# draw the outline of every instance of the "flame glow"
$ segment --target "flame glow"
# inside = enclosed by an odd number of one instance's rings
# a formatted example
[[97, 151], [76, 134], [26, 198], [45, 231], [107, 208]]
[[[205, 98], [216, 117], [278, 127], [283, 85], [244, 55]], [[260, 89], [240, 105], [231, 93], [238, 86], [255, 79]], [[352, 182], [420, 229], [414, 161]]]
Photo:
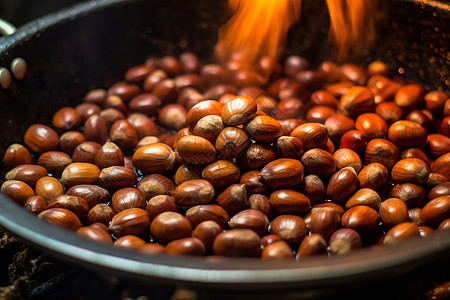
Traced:
[[238, 53], [252, 64], [258, 56], [268, 55], [276, 57], [282, 49], [289, 27], [299, 19], [300, 14], [301, 0], [229, 0], [230, 7], [234, 10], [234, 16], [219, 30], [219, 39], [216, 50], [220, 58], [226, 60], [233, 54]]
[[[229, 4], [235, 13], [231, 19], [219, 29], [219, 40], [216, 46], [216, 53], [224, 61], [237, 54], [243, 59], [250, 63], [254, 63], [258, 57], [266, 55], [276, 57], [282, 50], [290, 26], [300, 18], [301, 6], [301, 0], [229, 0]], [[373, 31], [373, 21], [371, 12], [374, 8], [374, 0], [325, 0], [329, 9], [330, 19], [330, 39], [337, 44], [337, 57], [342, 58], [357, 48], [363, 39], [371, 37]]]
[[372, 38], [374, 30], [374, 21], [371, 13], [375, 8], [374, 6], [375, 2], [371, 0], [326, 0], [330, 16], [330, 38], [336, 42], [337, 46], [337, 54], [338, 58], [345, 58], [349, 53], [361, 47], [364, 41]]

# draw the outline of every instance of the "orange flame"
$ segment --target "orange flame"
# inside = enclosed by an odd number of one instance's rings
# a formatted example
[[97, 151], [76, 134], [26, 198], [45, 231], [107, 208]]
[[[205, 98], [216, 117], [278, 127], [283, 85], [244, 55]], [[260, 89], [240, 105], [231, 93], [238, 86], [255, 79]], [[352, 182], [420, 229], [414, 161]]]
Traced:
[[362, 47], [363, 42], [369, 40], [373, 37], [374, 27], [373, 15], [370, 13], [374, 11], [375, 1], [369, 0], [326, 0], [330, 15], [330, 39], [335, 41], [337, 45], [337, 54], [338, 58], [342, 59], [346, 57], [351, 53], [358, 51]]
[[[216, 52], [221, 60], [228, 60], [233, 54], [238, 54], [249, 63], [254, 63], [258, 57], [266, 55], [276, 57], [281, 52], [290, 26], [300, 18], [301, 0], [229, 0], [229, 5], [234, 11], [234, 15], [219, 31], [219, 40], [216, 46]], [[326, 0], [330, 15], [330, 40], [335, 41], [338, 47], [337, 54], [340, 59], [357, 47], [358, 43], [362, 41], [364, 37], [369, 37], [373, 31], [373, 21], [370, 13], [374, 8], [374, 0]]]
[[229, 0], [229, 4], [234, 11], [234, 15], [219, 31], [219, 40], [216, 46], [216, 50], [220, 58], [224, 60], [228, 59], [233, 54], [238, 53], [249, 62], [253, 63], [257, 57], [267, 55], [276, 57], [281, 50], [289, 28], [298, 19], [300, 15], [301, 0]]

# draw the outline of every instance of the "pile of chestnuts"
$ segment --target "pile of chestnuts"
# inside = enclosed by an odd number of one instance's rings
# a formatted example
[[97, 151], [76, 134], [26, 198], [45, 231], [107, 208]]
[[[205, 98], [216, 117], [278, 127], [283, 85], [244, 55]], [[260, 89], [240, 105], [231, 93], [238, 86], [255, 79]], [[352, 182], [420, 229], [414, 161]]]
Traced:
[[223, 63], [202, 64], [192, 52], [179, 55], [152, 58], [125, 71], [123, 80], [109, 87], [87, 91], [84, 101], [74, 107], [64, 107], [57, 110], [48, 124], [34, 124], [25, 131], [22, 144], [12, 144], [5, 152], [3, 161], [6, 172], [1, 191], [40, 219], [69, 229], [89, 239], [148, 254], [158, 253], [234, 257], [259, 257], [263, 259], [301, 259], [313, 255], [335, 256], [364, 247], [388, 246], [412, 238], [425, 237], [436, 230], [449, 230], [450, 223], [450, 100], [447, 94], [391, 75], [387, 66], [378, 60], [364, 68], [353, 64], [340, 64], [325, 60], [314, 70], [303, 56], [291, 55], [282, 60], [262, 56], [254, 66], [236, 56]]

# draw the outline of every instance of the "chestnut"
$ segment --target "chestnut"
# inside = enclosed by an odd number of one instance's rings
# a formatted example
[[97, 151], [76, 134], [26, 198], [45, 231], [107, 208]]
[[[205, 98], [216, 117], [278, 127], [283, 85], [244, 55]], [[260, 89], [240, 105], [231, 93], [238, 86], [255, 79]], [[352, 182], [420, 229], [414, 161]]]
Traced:
[[270, 204], [270, 201], [268, 197], [264, 195], [255, 193], [250, 196], [248, 200], [248, 204], [249, 208], [258, 210], [262, 212], [267, 216], [270, 218], [272, 215], [272, 208]]
[[308, 197], [312, 203], [318, 203], [324, 199], [326, 194], [326, 188], [322, 180], [317, 175], [311, 174], [306, 176], [305, 175], [304, 179], [299, 188], [299, 191]]
[[171, 129], [178, 131], [186, 126], [186, 115], [187, 113], [184, 107], [178, 104], [173, 103], [166, 105], [159, 111], [158, 118], [160, 124], [165, 127]]
[[362, 235], [372, 233], [374, 233], [378, 228], [380, 220], [380, 216], [376, 210], [368, 206], [363, 205], [359, 205], [353, 207], [349, 209], [342, 215], [341, 220], [342, 227], [346, 228], [350, 228], [355, 230]]
[[305, 122], [301, 121], [303, 120], [295, 119], [287, 119], [285, 120], [279, 120], [280, 125], [282, 126], [283, 134], [285, 136], [289, 136], [293, 130], [294, 129]]
[[340, 226], [341, 218], [338, 212], [332, 208], [328, 207], [325, 207], [312, 211], [310, 219], [308, 223], [309, 231], [310, 229], [311, 234], [320, 234], [325, 240], [329, 240], [334, 231], [341, 227]]
[[47, 201], [41, 196], [35, 195], [29, 197], [24, 204], [24, 209], [35, 214], [38, 214], [43, 211], [47, 208]]
[[428, 191], [427, 197], [430, 201], [431, 200], [440, 196], [450, 195], [450, 182], [446, 181], [448, 182], [446, 182], [436, 185]]
[[109, 192], [105, 189], [97, 185], [83, 184], [75, 185], [67, 190], [66, 194], [69, 195], [77, 196], [86, 200], [91, 208], [95, 206], [96, 204], [101, 203], [105, 203], [109, 200], [110, 196]]
[[200, 102], [196, 104], [187, 112], [186, 119], [186, 124], [188, 128], [192, 131], [195, 127], [199, 120], [206, 116], [210, 115], [214, 115], [221, 116], [223, 106], [220, 102], [212, 100], [206, 100]]
[[373, 190], [369, 188], [361, 188], [354, 193], [345, 203], [345, 209], [347, 210], [353, 207], [360, 206], [358, 205], [363, 205], [371, 208], [377, 211], [378, 211], [379, 208], [381, 203], [381, 198], [376, 191]]
[[431, 168], [431, 172], [440, 174], [447, 178], [447, 179], [450, 178], [450, 152], [449, 152], [438, 157], [433, 164]]
[[410, 111], [417, 108], [421, 106], [424, 101], [424, 95], [425, 93], [423, 87], [416, 84], [408, 84], [399, 88], [395, 94], [394, 100], [397, 105], [406, 111]]
[[[99, 114], [101, 110], [101, 106], [97, 104], [88, 102], [83, 102], [74, 107], [76, 108], [75, 109], [80, 117], [81, 117], [82, 122], [85, 122], [90, 116], [94, 115]], [[102, 101], [106, 100], [106, 94], [105, 97]]]
[[100, 169], [96, 165], [88, 163], [83, 163], [72, 163], [67, 166], [62, 173], [61, 178], [62, 183], [65, 187], [69, 188], [75, 185], [84, 184], [93, 184], [97, 183], [100, 175]]
[[36, 195], [41, 196], [47, 203], [53, 198], [59, 195], [64, 194], [64, 188], [60, 181], [57, 178], [48, 176], [44, 176], [39, 179], [36, 183], [35, 190]]
[[303, 238], [308, 234], [308, 230], [304, 220], [300, 216], [285, 214], [287, 215], [281, 215], [275, 218], [272, 222], [270, 229], [270, 233], [276, 234], [283, 238], [287, 242], [292, 245], [299, 245]]
[[300, 214], [307, 213], [311, 208], [311, 203], [307, 196], [301, 193], [294, 190], [284, 189], [280, 189], [275, 191], [270, 195], [269, 202], [271, 207], [278, 212], [282, 214]]
[[248, 203], [247, 191], [245, 185], [236, 183], [238, 184], [233, 184], [227, 188], [219, 194], [216, 200], [217, 204], [221, 206], [229, 215], [233, 215], [247, 207]]
[[57, 132], [51, 128], [45, 125], [41, 124], [32, 124], [26, 131], [24, 137], [24, 142], [26, 147], [33, 152], [39, 154], [48, 151], [57, 150], [59, 143], [59, 136]]
[[322, 149], [314, 148], [307, 151], [302, 155], [301, 162], [304, 168], [306, 174], [315, 174], [323, 179], [327, 178], [334, 174], [336, 167], [336, 162], [332, 154]]
[[410, 182], [414, 183], [423, 184], [427, 182], [430, 172], [430, 170], [428, 166], [423, 160], [415, 158], [406, 158], [397, 162], [393, 167], [391, 173], [391, 178], [394, 183], [399, 183]]
[[230, 185], [238, 182], [240, 175], [240, 169], [236, 165], [231, 162], [227, 160], [219, 160], [214, 162], [203, 169], [201, 173], [201, 178], [205, 179], [211, 183], [215, 189], [220, 190]]
[[146, 78], [148, 74], [155, 70], [155, 67], [146, 65], [142, 64], [144, 65], [137, 65], [130, 68], [125, 72], [124, 77], [125, 80], [130, 83], [140, 83]]
[[248, 170], [261, 170], [264, 166], [277, 158], [277, 155], [274, 148], [270, 144], [258, 142], [256, 142], [249, 145], [240, 155], [238, 159], [238, 164], [240, 169], [247, 171]]
[[358, 130], [370, 140], [376, 138], [384, 138], [388, 130], [388, 126], [384, 119], [381, 118], [378, 114], [372, 113], [366, 113], [358, 116], [355, 122], [355, 128]]
[[365, 166], [358, 174], [358, 179], [360, 187], [365, 188], [370, 188], [378, 192], [383, 190], [387, 187], [389, 179], [389, 173], [387, 169], [383, 164], [377, 163], [370, 163]]
[[327, 127], [324, 125], [316, 123], [305, 123], [300, 125], [293, 129], [290, 135], [299, 139], [302, 143], [304, 151], [314, 148], [324, 148], [326, 145], [328, 136], [327, 135]]
[[315, 233], [311, 233], [311, 234], [305, 237], [302, 241], [297, 251], [296, 258], [298, 260], [314, 255], [323, 255], [327, 253], [327, 243], [325, 239], [319, 234]]
[[168, 212], [163, 212], [155, 217], [151, 223], [150, 232], [153, 238], [159, 243], [166, 244], [174, 240], [191, 236], [192, 226], [188, 219], [182, 215], [176, 212], [166, 211]]
[[130, 122], [124, 119], [122, 120], [118, 120], [114, 122], [110, 129], [109, 134], [111, 141], [117, 145], [122, 151], [126, 153], [133, 150], [137, 144], [139, 140], [138, 138], [138, 134], [136, 130]]
[[106, 225], [104, 226], [108, 226], [115, 215], [114, 211], [111, 207], [104, 203], [99, 203], [95, 205], [89, 210], [87, 217], [89, 223], [91, 224], [96, 223], [100, 223]]
[[409, 220], [408, 209], [405, 203], [401, 199], [395, 198], [388, 198], [382, 202], [380, 206], [379, 211], [380, 216], [383, 223], [386, 227], [391, 228], [401, 223], [405, 222]]
[[419, 237], [420, 235], [417, 225], [413, 223], [409, 222], [403, 222], [393, 227], [388, 231], [386, 233], [383, 240], [383, 245], [392, 245], [413, 237]]
[[220, 133], [216, 140], [215, 144], [215, 148], [220, 157], [224, 159], [230, 159], [238, 157], [247, 147], [251, 141], [245, 131], [239, 128], [235, 127], [225, 127]]
[[98, 242], [109, 244], [113, 244], [113, 241], [111, 236], [107, 231], [91, 226], [84, 226], [80, 228], [75, 232], [79, 235]]
[[48, 172], [47, 169], [39, 165], [29, 164], [22, 164], [12, 169], [5, 174], [5, 180], [19, 180], [24, 182], [33, 187], [35, 186], [37, 181], [42, 177], [47, 176]]
[[440, 196], [435, 198], [431, 200], [423, 207], [420, 215], [422, 220], [423, 220], [424, 224], [432, 226], [436, 226], [437, 225], [446, 219], [450, 218], [450, 195], [446, 195], [444, 196]]
[[347, 148], [352, 150], [360, 155], [364, 153], [367, 143], [367, 139], [360, 131], [356, 130], [350, 130], [343, 134], [340, 140], [340, 148]]
[[95, 164], [95, 157], [98, 152], [101, 148], [102, 147], [99, 143], [90, 141], [85, 141], [76, 146], [74, 150], [73, 149], [72, 160], [74, 162], [81, 162]]
[[333, 153], [333, 156], [335, 160], [337, 170], [344, 169], [342, 168], [348, 167], [352, 167], [357, 174], [361, 171], [362, 167], [362, 163], [361, 158], [356, 152], [348, 148], [340, 148]]
[[108, 167], [115, 166], [123, 166], [124, 162], [124, 158], [122, 150], [114, 143], [112, 142], [106, 142], [97, 153], [95, 156], [95, 164], [101, 169]]
[[283, 240], [283, 238], [276, 234], [267, 234], [262, 237], [260, 241], [261, 241], [261, 245], [263, 248], [270, 244]]
[[354, 120], [344, 115], [337, 114], [329, 117], [325, 120], [324, 125], [326, 126], [328, 137], [334, 142], [339, 142], [346, 133], [355, 129], [355, 124]]
[[408, 207], [416, 207], [422, 205], [426, 198], [426, 189], [420, 185], [415, 184], [413, 183], [408, 182], [400, 184], [394, 186], [391, 191], [390, 194], [391, 197], [398, 198], [405, 202]]
[[133, 166], [138, 169], [145, 174], [149, 174], [156, 173], [162, 174], [168, 172], [174, 168], [175, 164], [175, 155], [173, 151], [170, 147], [165, 144], [161, 143], [157, 143], [153, 144], [145, 145], [136, 150], [132, 156]]
[[138, 85], [134, 84], [132, 84], [122, 81], [121, 81], [111, 85], [107, 91], [108, 96], [109, 95], [116, 95], [118, 96], [126, 102], [128, 102], [134, 97], [138, 94], [140, 93], [140, 89]]
[[287, 242], [283, 241], [278, 241], [270, 244], [265, 247], [264, 248], [261, 253], [261, 259], [264, 260], [273, 260], [292, 259], [293, 257], [293, 253], [292, 249]]
[[258, 234], [252, 230], [248, 229], [230, 229], [225, 231], [218, 234], [215, 239], [213, 245], [213, 252], [215, 255], [219, 255], [227, 257], [257, 257], [261, 254], [260, 238]]
[[165, 252], [170, 255], [194, 255], [201, 256], [205, 255], [206, 250], [205, 246], [201, 240], [194, 237], [184, 237], [186, 238], [177, 239], [172, 241], [167, 244], [165, 248]]
[[87, 92], [84, 98], [84, 102], [96, 104], [100, 106], [103, 106], [103, 104], [107, 96], [107, 93], [105, 89], [97, 88], [99, 89], [93, 89]]
[[375, 109], [375, 101], [373, 96], [369, 89], [365, 87], [361, 86], [352, 86], [343, 94], [340, 100], [340, 104], [343, 112], [347, 117], [355, 118], [359, 115], [366, 113], [373, 112]]
[[125, 235], [120, 237], [116, 240], [114, 241], [113, 246], [116, 248], [118, 248], [136, 250], [146, 245], [146, 241], [139, 237], [134, 235], [128, 234], [130, 235]]
[[277, 120], [296, 119], [304, 119], [305, 114], [305, 110], [303, 102], [297, 98], [286, 98], [277, 103], [273, 106], [271, 110], [266, 109], [269, 113], [274, 111], [273, 115]]
[[178, 168], [174, 176], [174, 182], [177, 186], [184, 182], [188, 180], [195, 179], [201, 179], [202, 177], [201, 172], [202, 174], [202, 167], [200, 166], [187, 163], [185, 163]]
[[103, 168], [100, 173], [98, 180], [100, 186], [108, 190], [117, 190], [128, 187], [131, 187], [135, 185], [137, 181], [137, 176], [133, 169], [127, 167], [119, 166], [110, 166], [112, 167]]
[[52, 174], [55, 176], [59, 177], [66, 166], [73, 162], [71, 157], [67, 154], [61, 151], [48, 151], [43, 153], [39, 156], [38, 163], [40, 165], [47, 169], [48, 173]]
[[313, 122], [323, 124], [330, 118], [336, 114], [335, 110], [327, 106], [322, 106], [318, 105], [320, 106], [314, 106], [309, 109], [308, 110], [306, 114], [306, 118], [305, 118], [307, 122]]
[[328, 199], [332, 201], [340, 202], [345, 200], [352, 195], [355, 191], [357, 187], [358, 183], [358, 179], [357, 175], [355, 171], [352, 167], [346, 167], [339, 170], [332, 175], [329, 181], [326, 194]]
[[382, 163], [389, 171], [396, 164], [400, 157], [400, 153], [399, 149], [396, 145], [389, 141], [384, 139], [371, 139], [367, 144], [364, 156], [366, 164], [375, 163]]
[[144, 195], [147, 200], [155, 196], [160, 195], [172, 195], [175, 189], [175, 185], [166, 177], [162, 175], [158, 174], [152, 174], [146, 176], [139, 181], [136, 186]]
[[154, 95], [150, 93], [143, 93], [138, 95], [131, 100], [128, 105], [130, 112], [135, 113], [140, 113], [147, 116], [152, 116], [156, 114], [157, 110], [161, 105], [161, 100]]
[[267, 163], [258, 175], [261, 181], [262, 181], [272, 188], [274, 189], [287, 188], [292, 188], [298, 186], [302, 182], [304, 175], [304, 169], [302, 163], [298, 160], [290, 158], [280, 158]]
[[198, 224], [194, 229], [192, 233], [192, 237], [194, 237], [202, 241], [205, 246], [207, 253], [212, 252], [213, 243], [217, 235], [223, 230], [221, 226], [219, 224], [212, 220], [207, 220]]
[[342, 228], [335, 231], [330, 238], [329, 243], [330, 251], [332, 255], [341, 255], [360, 248], [362, 247], [362, 241], [361, 237], [359, 233], [353, 229], [349, 228]]
[[[145, 208], [148, 213], [150, 217], [150, 221], [151, 221], [159, 214], [166, 211], [170, 211], [177, 212], [177, 207], [174, 198], [170, 196], [166, 195], [156, 195], [148, 200], [148, 201]], [[144, 204], [145, 206], [145, 202], [144, 200]]]
[[71, 211], [67, 209], [63, 208], [50, 208], [45, 210], [38, 214], [38, 218], [46, 221], [50, 223], [70, 230], [75, 231], [82, 227], [82, 225], [78, 217]]
[[258, 210], [254, 209], [246, 209], [239, 212], [229, 219], [229, 229], [238, 228], [245, 228], [250, 229], [254, 231], [261, 236], [266, 233], [269, 226], [269, 220], [267, 216], [262, 212]]
[[130, 208], [119, 212], [112, 219], [109, 225], [108, 229], [114, 236], [119, 237], [126, 235], [138, 235], [142, 234], [147, 231], [150, 224], [150, 219], [148, 213], [144, 209], [140, 208]]
[[139, 189], [132, 187], [127, 187], [118, 190], [112, 195], [111, 200], [111, 206], [116, 213], [124, 210], [130, 208], [146, 208], [145, 200], [145, 196]]
[[250, 138], [256, 141], [261, 142], [272, 143], [283, 134], [281, 125], [278, 121], [271, 117], [262, 115], [260, 116], [256, 116], [247, 122], [244, 126], [244, 130]]
[[105, 143], [109, 136], [108, 129], [108, 125], [106, 121], [100, 114], [95, 114], [88, 117], [84, 123], [84, 127], [83, 134], [85, 136], [85, 140], [88, 141], [95, 142], [101, 145]]
[[210, 220], [216, 222], [222, 228], [227, 228], [229, 219], [228, 213], [220, 206], [216, 204], [201, 204], [199, 205], [193, 206], [186, 211], [185, 215], [194, 228], [204, 221], [208, 221]]
[[209, 181], [202, 179], [192, 179], [184, 182], [175, 188], [173, 194], [176, 204], [185, 207], [190, 207], [199, 204], [203, 204], [208, 203], [212, 201], [215, 195], [215, 190], [213, 186]]
[[3, 162], [7, 170], [10, 170], [20, 165], [25, 164], [31, 164], [33, 160], [32, 156], [28, 149], [24, 146], [20, 144], [16, 143], [14, 143], [9, 146], [6, 150], [3, 158]]
[[302, 154], [303, 154], [303, 144], [298, 138], [290, 136], [281, 136], [276, 140], [275, 147], [276, 154], [281, 158], [291, 158], [300, 159]]
[[[168, 75], [164, 70], [160, 69], [156, 69], [148, 74], [144, 80], [143, 84], [143, 90], [146, 92], [151, 92], [154, 88], [157, 83], [168, 78]], [[159, 99], [159, 98], [155, 96], [155, 97]]]
[[375, 111], [388, 125], [390, 125], [399, 120], [403, 119], [404, 113], [402, 109], [397, 105], [393, 102], [389, 101], [385, 102], [382, 102], [377, 105]]
[[176, 149], [181, 158], [186, 162], [199, 165], [203, 164], [207, 164], [213, 162], [216, 158], [217, 152], [215, 147], [206, 139], [202, 137], [194, 135], [186, 135], [179, 139], [176, 145]]
[[203, 138], [207, 139], [210, 143], [214, 144], [221, 131], [223, 130], [224, 126], [223, 122], [220, 116], [214, 115], [207, 115], [199, 120], [193, 129], [192, 133]]
[[427, 156], [422, 149], [413, 147], [414, 148], [409, 148], [404, 150], [401, 154], [401, 157], [402, 159], [407, 158], [417, 158], [422, 160], [429, 166], [430, 166], [430, 162]]
[[440, 134], [430, 134], [427, 136], [427, 140], [428, 144], [431, 154], [437, 157], [445, 154], [449, 152], [450, 152], [450, 137]]
[[128, 114], [128, 109], [126, 104], [122, 98], [121, 98], [117, 95], [108, 95], [104, 103], [103, 108], [106, 109], [112, 108], [117, 110], [121, 112], [124, 115]]
[[259, 176], [259, 171], [257, 170], [254, 170], [243, 173], [241, 176], [239, 183], [244, 184], [246, 187], [248, 195], [257, 194], [265, 194], [267, 193], [269, 188], [268, 187], [265, 183], [261, 182]]
[[393, 142], [397, 146], [402, 149], [413, 147], [423, 148], [427, 142], [427, 133], [426, 129], [419, 124], [411, 121], [405, 120], [400, 120], [395, 122], [389, 127], [388, 132], [388, 136], [389, 140]]

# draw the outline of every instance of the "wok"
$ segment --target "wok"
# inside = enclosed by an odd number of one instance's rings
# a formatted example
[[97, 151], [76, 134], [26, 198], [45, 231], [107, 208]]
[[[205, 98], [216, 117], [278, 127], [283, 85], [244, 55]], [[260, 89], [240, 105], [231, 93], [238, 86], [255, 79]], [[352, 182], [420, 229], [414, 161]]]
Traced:
[[[27, 127], [34, 123], [48, 123], [53, 113], [60, 107], [79, 104], [90, 89], [107, 87], [123, 78], [124, 71], [131, 66], [142, 63], [149, 56], [178, 55], [187, 50], [197, 53], [204, 63], [211, 61], [219, 27], [230, 15], [225, 1], [191, 0], [146, 0], [142, 1], [100, 0], [83, 3], [28, 23], [13, 34], [0, 39], [0, 66], [9, 66], [14, 57], [22, 57], [28, 62], [28, 73], [23, 80], [13, 80], [9, 89], [0, 89], [0, 157], [11, 143], [20, 142]], [[179, 285], [216, 290], [290, 292], [311, 297], [367, 284], [379, 279], [394, 278], [433, 261], [450, 256], [450, 232], [437, 232], [427, 239], [414, 239], [398, 245], [376, 249], [366, 249], [347, 255], [330, 258], [313, 258], [297, 262], [264, 262], [254, 259], [230, 259], [210, 261], [195, 257], [167, 257], [162, 255], [148, 256], [99, 244], [77, 236], [38, 219], [1, 194], [0, 199], [0, 224], [32, 245], [59, 258], [88, 269], [147, 284]], [[377, 14], [377, 40], [372, 47], [360, 55], [351, 57], [350, 61], [364, 66], [376, 59], [383, 60], [395, 73], [400, 66], [404, 69], [403, 77], [425, 85], [430, 90], [437, 89], [449, 91], [450, 58], [449, 51], [449, 5], [439, 1], [384, 1]], [[297, 54], [308, 57], [315, 68], [322, 60], [334, 58], [327, 41], [328, 15], [323, 2], [304, 0], [302, 18], [290, 31], [284, 55]]]

